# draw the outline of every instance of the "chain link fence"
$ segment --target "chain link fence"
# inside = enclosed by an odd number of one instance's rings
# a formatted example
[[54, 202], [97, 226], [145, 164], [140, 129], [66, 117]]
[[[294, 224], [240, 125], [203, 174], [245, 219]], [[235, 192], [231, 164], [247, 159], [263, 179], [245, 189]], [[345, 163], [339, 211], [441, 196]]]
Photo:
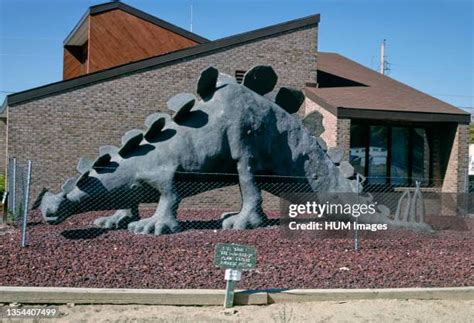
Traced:
[[21, 242], [22, 247], [26, 247], [26, 237], [28, 221], [28, 215], [31, 209], [29, 205], [31, 185], [32, 165], [31, 161], [22, 162], [14, 158], [9, 158], [7, 165], [7, 189], [6, 193], [7, 195], [6, 208], [4, 208], [6, 223], [22, 229]]
[[[262, 209], [253, 210], [255, 216], [249, 223], [236, 223], [231, 218], [236, 216], [241, 210], [246, 208], [242, 203], [244, 193], [240, 189], [238, 176], [234, 174], [194, 173], [176, 173], [172, 187], [162, 188], [166, 194], [162, 196], [159, 190], [140, 180], [130, 185], [125, 177], [121, 183], [114, 180], [108, 181], [106, 176], [116, 170], [107, 167], [95, 170], [105, 181], [86, 173], [68, 180], [63, 184], [59, 193], [48, 193], [36, 200], [47, 199], [46, 218], [42, 217], [38, 209], [34, 210], [32, 218], [39, 222], [69, 227], [73, 224], [77, 227], [76, 238], [87, 239], [95, 237], [99, 230], [127, 230], [132, 233], [158, 235], [182, 231], [230, 228], [240, 228], [277, 226], [283, 218], [281, 196], [312, 192], [311, 186], [306, 177], [267, 176], [255, 176], [256, 183], [262, 197]], [[386, 207], [389, 211], [388, 216], [392, 220], [404, 205], [401, 200], [404, 195], [414, 196], [417, 186], [422, 197], [424, 213], [430, 216], [452, 215], [467, 216], [470, 212], [470, 201], [468, 193], [442, 193], [442, 182], [438, 180], [424, 180], [400, 178], [360, 177], [360, 195]], [[22, 173], [22, 184], [18, 186], [16, 195], [24, 196], [26, 167], [17, 167]], [[17, 214], [16, 218], [17, 222], [21, 220], [22, 201], [12, 214]], [[257, 192], [250, 192], [252, 199], [258, 196]]]
[[[0, 284], [11, 286], [54, 286], [122, 288], [224, 288], [223, 272], [213, 267], [212, 260], [216, 243], [233, 243], [257, 246], [258, 262], [257, 269], [244, 273], [245, 278], [238, 288], [337, 288], [402, 287], [417, 286], [420, 274], [429, 277], [428, 285], [437, 286], [457, 276], [455, 284], [470, 284], [468, 274], [454, 274], [455, 267], [447, 265], [454, 261], [466, 268], [468, 246], [472, 240], [472, 221], [461, 194], [441, 193], [441, 182], [432, 180], [427, 185], [421, 182], [419, 190], [422, 194], [426, 220], [436, 231], [435, 235], [403, 229], [387, 232], [375, 232], [374, 239], [370, 239], [361, 232], [353, 231], [342, 237], [316, 238], [313, 232], [298, 232], [293, 239], [282, 234], [282, 196], [310, 192], [310, 185], [305, 177], [257, 176], [256, 183], [262, 194], [262, 210], [255, 210], [256, 217], [244, 225], [259, 224], [254, 230], [222, 230], [225, 226], [240, 225], [231, 218], [246, 208], [242, 203], [242, 193], [237, 174], [178, 173], [167, 197], [160, 195], [159, 191], [140, 181], [127, 185], [98, 180], [86, 173], [65, 182], [58, 192], [42, 194], [42, 198], [48, 199], [48, 218], [44, 218], [39, 209], [31, 209], [28, 216], [28, 239], [26, 248], [19, 248], [26, 241], [22, 233], [22, 205], [18, 205], [25, 196], [26, 163], [15, 164], [15, 178], [11, 174], [13, 166], [9, 166], [9, 177], [15, 180], [15, 190], [8, 184], [9, 189], [17, 194], [10, 210], [16, 226], [8, 236], [0, 236], [0, 250], [6, 270], [0, 274]], [[413, 179], [410, 185], [393, 185], [393, 178], [361, 178], [361, 197], [371, 196], [372, 200], [389, 208], [389, 219], [395, 219], [403, 193], [415, 194], [417, 181]], [[422, 259], [428, 259], [433, 268], [441, 268], [439, 272], [412, 274], [420, 268]], [[176, 214], [176, 221], [161, 221], [152, 216], [164, 213]], [[392, 275], [394, 267], [407, 272], [404, 276]], [[102, 176], [108, 176], [108, 168], [97, 172]], [[394, 179], [399, 184], [403, 179]]]
[[7, 166], [7, 206], [6, 210], [7, 214], [7, 223], [18, 225], [22, 225], [24, 215], [28, 213], [29, 206], [28, 204], [31, 181], [31, 161], [20, 161], [15, 158], [9, 158]]
[[[164, 189], [170, 196], [162, 196], [158, 190], [145, 183], [138, 182], [131, 185], [127, 184], [117, 188], [108, 187], [94, 177], [87, 174], [66, 181], [62, 187], [62, 192], [51, 198], [51, 223], [59, 222], [65, 219], [80, 218], [83, 214], [87, 217], [96, 213], [97, 217], [92, 221], [95, 226], [104, 229], [128, 229], [135, 233], [160, 234], [176, 228], [168, 227], [162, 232], [154, 232], [152, 223], [149, 219], [155, 214], [163, 212], [158, 206], [160, 201], [164, 204], [173, 203], [167, 211], [177, 216], [180, 231], [199, 229], [221, 229], [225, 219], [240, 212], [242, 205], [242, 193], [239, 186], [239, 177], [235, 174], [193, 173], [183, 173], [177, 172], [172, 188]], [[257, 210], [258, 215], [262, 217], [261, 227], [277, 225], [280, 212], [280, 201], [279, 196], [285, 193], [308, 192], [310, 187], [306, 178], [300, 177], [265, 176], [256, 176], [257, 186], [262, 195], [262, 210]], [[99, 175], [104, 175], [111, 170], [104, 167], [98, 170]], [[68, 202], [63, 198], [66, 197], [81, 201], [77, 203]], [[83, 231], [84, 238], [87, 238], [88, 231]], [[142, 221], [128, 227], [130, 223], [138, 221]]]

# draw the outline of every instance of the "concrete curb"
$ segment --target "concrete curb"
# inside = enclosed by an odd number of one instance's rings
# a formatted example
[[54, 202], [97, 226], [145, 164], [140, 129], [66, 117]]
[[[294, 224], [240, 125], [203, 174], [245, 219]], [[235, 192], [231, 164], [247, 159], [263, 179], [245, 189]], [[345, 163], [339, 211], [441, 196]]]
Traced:
[[[33, 287], [0, 287], [0, 303], [49, 304], [64, 304], [68, 303], [83, 304], [136, 304], [159, 305], [186, 305], [190, 306], [223, 305], [225, 292], [221, 290], [201, 289], [188, 289], [184, 290], [174, 289], [115, 289], [81, 288]], [[453, 288], [411, 288], [389, 289], [306, 289], [251, 291], [237, 291], [235, 295], [235, 305], [263, 305], [275, 303], [322, 301], [370, 300], [383, 299], [409, 299], [432, 300], [474, 300], [474, 287], [457, 287]]]

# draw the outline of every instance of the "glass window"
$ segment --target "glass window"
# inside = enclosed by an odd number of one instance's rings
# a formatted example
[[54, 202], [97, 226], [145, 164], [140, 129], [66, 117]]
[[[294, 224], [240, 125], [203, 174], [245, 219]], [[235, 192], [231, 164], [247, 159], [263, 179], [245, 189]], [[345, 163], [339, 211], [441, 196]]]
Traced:
[[387, 127], [383, 126], [370, 126], [369, 144], [368, 179], [369, 183], [377, 184], [386, 182], [387, 170]]
[[391, 144], [391, 167], [390, 171], [391, 183], [394, 185], [404, 185], [408, 184], [409, 170], [409, 156], [408, 158], [409, 150], [408, 152], [409, 144], [409, 128], [399, 127], [392, 127]]
[[429, 181], [429, 170], [430, 166], [429, 155], [429, 146], [427, 137], [425, 129], [421, 128], [414, 128], [413, 131], [413, 150], [412, 173], [413, 183], [417, 180], [421, 181], [421, 184], [427, 185]]
[[431, 167], [429, 146], [426, 132], [424, 128], [416, 128], [396, 126], [368, 125], [362, 124], [351, 124], [350, 147], [350, 161], [356, 172], [367, 176], [367, 182], [371, 184], [384, 184], [389, 183], [396, 186], [402, 186], [414, 184], [415, 180], [420, 180], [422, 185], [429, 185], [430, 167]]
[[360, 174], [365, 175], [366, 138], [366, 131], [367, 127], [362, 125], [351, 125], [350, 146], [350, 162], [354, 168], [356, 173]]

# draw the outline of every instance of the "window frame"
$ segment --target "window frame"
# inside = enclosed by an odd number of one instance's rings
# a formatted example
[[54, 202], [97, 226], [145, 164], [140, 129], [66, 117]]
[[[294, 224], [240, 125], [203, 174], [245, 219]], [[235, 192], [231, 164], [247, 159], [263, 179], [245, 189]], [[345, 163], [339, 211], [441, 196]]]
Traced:
[[[363, 134], [364, 138], [363, 142], [365, 150], [365, 155], [364, 176], [368, 177], [369, 172], [370, 144], [370, 126], [383, 126], [387, 128], [387, 158], [385, 180], [385, 184], [395, 187], [400, 185], [393, 184], [391, 180], [392, 156], [392, 135], [393, 127], [408, 128], [408, 154], [407, 177], [406, 186], [411, 186], [414, 184], [413, 173], [413, 158], [414, 136], [415, 128], [421, 128], [425, 130], [426, 136], [429, 136], [430, 126], [425, 124], [419, 123], [395, 122], [384, 122], [373, 120], [351, 120], [351, 126], [363, 126], [361, 133]], [[432, 185], [433, 163], [433, 148], [430, 144], [429, 148], [428, 155], [429, 160], [428, 165], [429, 168], [428, 173], [429, 174], [426, 185], [430, 186]], [[350, 132], [350, 136], [352, 136], [353, 132], [351, 128]]]

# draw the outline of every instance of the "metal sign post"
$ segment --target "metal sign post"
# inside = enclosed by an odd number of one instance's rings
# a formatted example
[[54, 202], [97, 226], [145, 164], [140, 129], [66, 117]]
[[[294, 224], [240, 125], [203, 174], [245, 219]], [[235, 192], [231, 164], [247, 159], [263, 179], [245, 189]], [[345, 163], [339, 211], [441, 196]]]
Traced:
[[241, 280], [242, 272], [243, 269], [251, 269], [256, 267], [256, 247], [234, 244], [226, 244], [220, 243], [216, 245], [214, 261], [215, 266], [226, 269], [225, 271], [226, 289], [224, 305], [225, 308], [229, 308], [233, 307], [236, 282]]
[[242, 271], [241, 270], [231, 269], [226, 269], [225, 272], [225, 280], [227, 281], [226, 286], [226, 291], [224, 305], [225, 308], [229, 308], [233, 307], [236, 282], [241, 280]]
[[30, 160], [29, 159], [28, 164], [27, 177], [25, 187], [24, 197], [23, 212], [22, 234], [22, 239], [21, 246], [24, 247], [26, 246], [27, 222], [28, 212], [29, 208], [28, 203], [29, 205], [29, 197], [31, 180], [32, 166], [32, 161]]

